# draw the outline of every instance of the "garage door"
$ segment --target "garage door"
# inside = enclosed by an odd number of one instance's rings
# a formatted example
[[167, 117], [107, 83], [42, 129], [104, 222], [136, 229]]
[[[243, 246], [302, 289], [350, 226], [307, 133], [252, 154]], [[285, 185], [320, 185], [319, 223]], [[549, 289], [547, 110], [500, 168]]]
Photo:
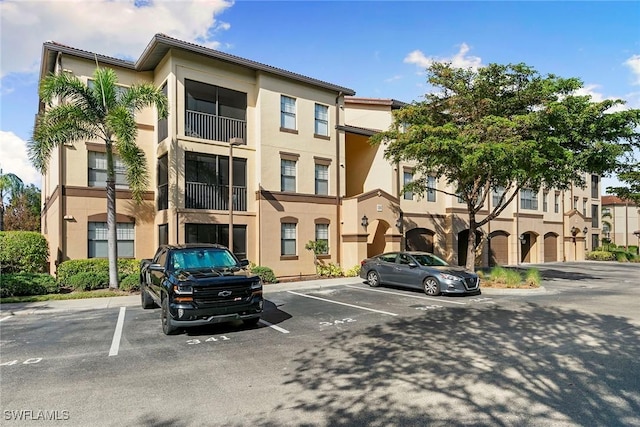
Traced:
[[558, 261], [557, 256], [557, 235], [553, 233], [547, 233], [544, 237], [544, 262], [553, 262]]
[[417, 251], [421, 251], [433, 253], [434, 249], [433, 240], [434, 242], [434, 232], [430, 230], [423, 228], [415, 228], [406, 232], [406, 245], [408, 250]]
[[499, 231], [491, 234], [491, 239], [490, 243], [491, 247], [490, 265], [505, 265], [509, 264], [508, 247], [508, 235], [504, 232]]

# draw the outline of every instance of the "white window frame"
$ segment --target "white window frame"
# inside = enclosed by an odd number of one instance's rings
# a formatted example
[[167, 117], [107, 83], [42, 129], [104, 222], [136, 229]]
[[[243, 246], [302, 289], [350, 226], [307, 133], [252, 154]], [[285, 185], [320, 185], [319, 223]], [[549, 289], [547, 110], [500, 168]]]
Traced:
[[[288, 159], [281, 159], [281, 191], [286, 192], [296, 192], [297, 177], [297, 161]], [[289, 188], [291, 181], [293, 182], [292, 188]], [[293, 174], [289, 173], [292, 169]]]
[[[108, 239], [107, 232], [107, 222], [88, 222], [87, 230], [88, 258], [107, 258], [108, 254], [107, 243]], [[118, 256], [124, 258], [135, 258], [135, 223], [117, 223], [116, 229]]]
[[329, 119], [328, 106], [320, 104], [315, 104], [315, 108], [314, 112], [315, 116], [314, 125], [314, 131], [315, 135], [324, 136], [329, 136]]
[[295, 130], [297, 129], [296, 112], [296, 99], [285, 95], [281, 95], [281, 128], [286, 129]]
[[329, 253], [329, 224], [320, 223], [315, 225], [315, 241], [326, 241], [326, 250], [320, 254], [325, 255]]
[[[88, 186], [106, 188], [107, 170], [107, 163], [106, 152], [96, 151], [88, 151]], [[119, 189], [128, 189], [129, 187], [126, 177], [126, 168], [120, 157], [113, 153], [113, 158], [115, 177], [115, 186]], [[95, 178], [99, 174], [104, 172], [105, 180], [103, 181]], [[104, 168], [100, 167], [104, 165]]]
[[[327, 165], [315, 163], [315, 195], [329, 195], [329, 166]], [[324, 184], [326, 192], [321, 191], [320, 184]]]
[[[297, 223], [281, 223], [281, 256], [297, 256]], [[290, 249], [291, 243], [293, 243], [293, 247]]]

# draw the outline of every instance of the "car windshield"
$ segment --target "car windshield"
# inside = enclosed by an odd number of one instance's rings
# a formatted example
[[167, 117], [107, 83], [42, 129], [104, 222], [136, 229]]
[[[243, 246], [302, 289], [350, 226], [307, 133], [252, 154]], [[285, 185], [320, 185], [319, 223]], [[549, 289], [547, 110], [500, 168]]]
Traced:
[[174, 269], [190, 270], [193, 269], [224, 269], [237, 267], [237, 263], [234, 257], [229, 251], [218, 249], [204, 249], [200, 248], [198, 249], [179, 251], [173, 253], [171, 263]]
[[448, 263], [434, 255], [430, 254], [412, 254], [413, 258], [422, 266], [448, 266]]

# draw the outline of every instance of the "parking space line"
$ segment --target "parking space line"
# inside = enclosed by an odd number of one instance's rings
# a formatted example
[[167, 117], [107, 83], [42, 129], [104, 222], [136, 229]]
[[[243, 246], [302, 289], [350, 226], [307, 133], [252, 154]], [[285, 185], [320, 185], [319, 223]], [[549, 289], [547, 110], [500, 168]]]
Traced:
[[121, 307], [120, 310], [112, 342], [110, 350], [108, 356], [115, 356], [118, 354], [119, 348], [122, 332], [124, 320], [125, 315], [126, 307]]
[[289, 333], [289, 331], [285, 329], [266, 321], [262, 319], [258, 322], [264, 325], [282, 333], [287, 334]]
[[0, 318], [0, 322], [1, 322], [8, 319], [12, 317], [13, 316], [5, 316], [7, 317]]
[[355, 305], [345, 303], [331, 300], [310, 295], [299, 293], [292, 291], [286, 291], [292, 294], [304, 297], [332, 303], [346, 306], [363, 310], [394, 316], [397, 316], [398, 314], [373, 309]]
[[467, 305], [467, 303], [452, 301], [448, 301], [443, 299], [427, 297], [419, 296], [413, 296], [408, 294], [395, 292], [376, 289], [366, 288], [348, 285], [344, 285], [347, 287], [359, 290], [366, 291], [376, 292], [389, 294], [402, 296], [411, 298], [415, 298], [429, 300], [446, 303], [463, 305]]

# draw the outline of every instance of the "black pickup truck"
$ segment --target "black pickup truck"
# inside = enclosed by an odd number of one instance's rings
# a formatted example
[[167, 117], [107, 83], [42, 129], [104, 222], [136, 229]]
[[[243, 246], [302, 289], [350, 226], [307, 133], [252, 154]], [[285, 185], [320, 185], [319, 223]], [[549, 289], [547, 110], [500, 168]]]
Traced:
[[188, 244], [184, 245], [164, 245], [159, 247], [153, 259], [141, 260], [140, 280], [141, 306], [146, 309], [161, 306], [162, 331], [168, 335], [176, 333], [181, 328], [223, 322], [227, 322], [239, 319], [249, 325], [257, 325], [263, 309], [263, 289], [261, 279], [247, 271], [248, 261], [240, 261], [224, 246], [212, 244]]

